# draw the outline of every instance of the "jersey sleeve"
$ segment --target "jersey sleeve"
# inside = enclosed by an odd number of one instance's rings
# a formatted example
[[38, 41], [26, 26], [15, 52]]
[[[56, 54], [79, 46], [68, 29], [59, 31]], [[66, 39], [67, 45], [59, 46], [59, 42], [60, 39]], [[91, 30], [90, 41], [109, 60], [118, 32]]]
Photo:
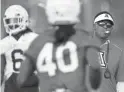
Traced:
[[[33, 41], [38, 37], [38, 34], [35, 33], [34, 32], [28, 33], [27, 35], [25, 35], [25, 37], [24, 37], [24, 41], [22, 42], [22, 45], [19, 46], [23, 46], [23, 45], [26, 46], [24, 47], [24, 51], [26, 51]], [[26, 40], [25, 39], [26, 39]], [[25, 42], [24, 42], [25, 41]], [[21, 47], [20, 47], [21, 48]]]
[[36, 62], [37, 58], [37, 57], [39, 54], [39, 53], [42, 49], [44, 45], [47, 41], [47, 37], [44, 36], [44, 35], [40, 35], [34, 40], [33, 41], [26, 52], [24, 54], [25, 56], [31, 59], [32, 59], [32, 61]]
[[10, 49], [13, 48], [13, 47], [16, 42], [16, 41], [13, 37], [9, 36], [5, 37], [4, 39], [0, 40], [0, 54], [3, 54]]
[[101, 76], [101, 72], [100, 65], [98, 61], [98, 54], [99, 48], [95, 46], [90, 46], [86, 48], [85, 47], [86, 53], [86, 55], [85, 56], [89, 66], [89, 79], [91, 87], [91, 88], [95, 90], [98, 89], [101, 83], [101, 79], [102, 81]]
[[40, 44], [39, 37], [38, 37], [33, 41], [32, 42], [28, 48], [25, 52], [24, 55], [28, 58], [29, 58], [33, 61], [35, 61], [37, 57], [40, 50]]
[[117, 73], [117, 82], [124, 82], [124, 50], [121, 54], [120, 59], [118, 66]]
[[95, 46], [86, 46], [85, 51], [85, 55], [88, 65], [93, 68], [100, 68], [100, 65], [98, 61], [99, 61], [99, 58], [98, 53], [100, 49], [99, 47]]

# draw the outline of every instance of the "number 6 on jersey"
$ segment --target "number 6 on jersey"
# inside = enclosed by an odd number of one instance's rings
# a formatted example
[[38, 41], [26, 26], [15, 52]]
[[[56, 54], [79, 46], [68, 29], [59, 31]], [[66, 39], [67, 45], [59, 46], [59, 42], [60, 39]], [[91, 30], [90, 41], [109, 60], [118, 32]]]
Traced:
[[[56, 54], [55, 55], [57, 64], [52, 61], [53, 55], [52, 56], [53, 50], [53, 45], [54, 44], [50, 43], [45, 44], [39, 55], [37, 59], [37, 67], [39, 72], [43, 73], [47, 72], [49, 76], [55, 76], [56, 74], [56, 70], [58, 65], [58, 68], [61, 72], [66, 73], [72, 72], [76, 70], [77, 69], [79, 64], [78, 63], [78, 59], [77, 50], [76, 52], [77, 48], [76, 44], [70, 41], [71, 42], [67, 42], [63, 47], [63, 45], [58, 47], [56, 50]], [[69, 53], [70, 57], [69, 55], [70, 60], [70, 64], [69, 65], [65, 65], [64, 56], [63, 54], [64, 50], [69, 50]], [[45, 65], [44, 63], [45, 61]]]

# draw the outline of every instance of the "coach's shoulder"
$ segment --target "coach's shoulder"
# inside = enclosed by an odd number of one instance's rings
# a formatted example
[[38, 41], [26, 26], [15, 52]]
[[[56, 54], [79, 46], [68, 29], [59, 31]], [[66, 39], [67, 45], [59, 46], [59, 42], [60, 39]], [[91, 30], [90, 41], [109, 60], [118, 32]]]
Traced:
[[16, 42], [17, 42], [15, 38], [11, 36], [7, 36], [1, 40], [0, 41], [0, 47], [1, 51], [0, 49], [0, 54], [3, 53], [4, 53], [15, 46]]
[[118, 57], [122, 56], [123, 51], [122, 48], [121, 49], [118, 45], [111, 42], [110, 47], [111, 52], [116, 54], [116, 56], [120, 56]]
[[111, 41], [111, 45], [110, 45], [112, 49], [116, 50], [120, 52], [122, 52], [123, 51], [121, 47], [119, 45], [112, 42]]

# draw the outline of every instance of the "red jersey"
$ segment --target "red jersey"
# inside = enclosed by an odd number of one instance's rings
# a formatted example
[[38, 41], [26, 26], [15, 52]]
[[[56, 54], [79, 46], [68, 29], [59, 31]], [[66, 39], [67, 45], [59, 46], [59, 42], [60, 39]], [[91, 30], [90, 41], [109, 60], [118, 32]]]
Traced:
[[[50, 92], [54, 91], [59, 88], [63, 88], [72, 90], [72, 92], [88, 92], [85, 80], [86, 76], [86, 66], [89, 62], [85, 57], [85, 46], [87, 46], [89, 37], [85, 32], [77, 31], [76, 30], [76, 34], [71, 37], [65, 44], [55, 45], [54, 44], [54, 39], [53, 35], [49, 34], [50, 33], [42, 34], [34, 40], [31, 46], [26, 53], [26, 55], [30, 61], [33, 63], [28, 63], [27, 61], [23, 64], [21, 69], [25, 72], [27, 71], [27, 73], [23, 73], [22, 71], [22, 79], [24, 79], [28, 75], [31, 70], [36, 69], [38, 73], [39, 83], [40, 92]], [[94, 63], [96, 63], [92, 65], [99, 64], [97, 61], [98, 60], [97, 53], [94, 53], [92, 52], [88, 54], [93, 54], [87, 59], [92, 61], [91, 64]], [[96, 57], [92, 59], [93, 56]], [[29, 67], [28, 69], [24, 69], [28, 67]], [[33, 64], [33, 68], [31, 67]], [[21, 74], [21, 71], [20, 72]]]

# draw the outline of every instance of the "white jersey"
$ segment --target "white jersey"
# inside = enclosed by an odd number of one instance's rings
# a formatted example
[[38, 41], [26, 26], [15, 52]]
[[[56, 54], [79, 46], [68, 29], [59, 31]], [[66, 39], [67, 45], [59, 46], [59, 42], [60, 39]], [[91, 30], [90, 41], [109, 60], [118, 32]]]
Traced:
[[4, 39], [0, 40], [0, 55], [3, 54], [15, 46], [14, 44], [18, 41], [14, 38], [15, 37], [9, 36], [5, 37]]
[[24, 61], [25, 58], [23, 54], [29, 47], [31, 43], [31, 42], [39, 35], [33, 32], [29, 32], [31, 33], [27, 33], [21, 36], [11, 49], [5, 53], [6, 58], [6, 62], [5, 75], [7, 79], [10, 77], [13, 72], [15, 73], [19, 73], [19, 69], [21, 65], [21, 62]]

